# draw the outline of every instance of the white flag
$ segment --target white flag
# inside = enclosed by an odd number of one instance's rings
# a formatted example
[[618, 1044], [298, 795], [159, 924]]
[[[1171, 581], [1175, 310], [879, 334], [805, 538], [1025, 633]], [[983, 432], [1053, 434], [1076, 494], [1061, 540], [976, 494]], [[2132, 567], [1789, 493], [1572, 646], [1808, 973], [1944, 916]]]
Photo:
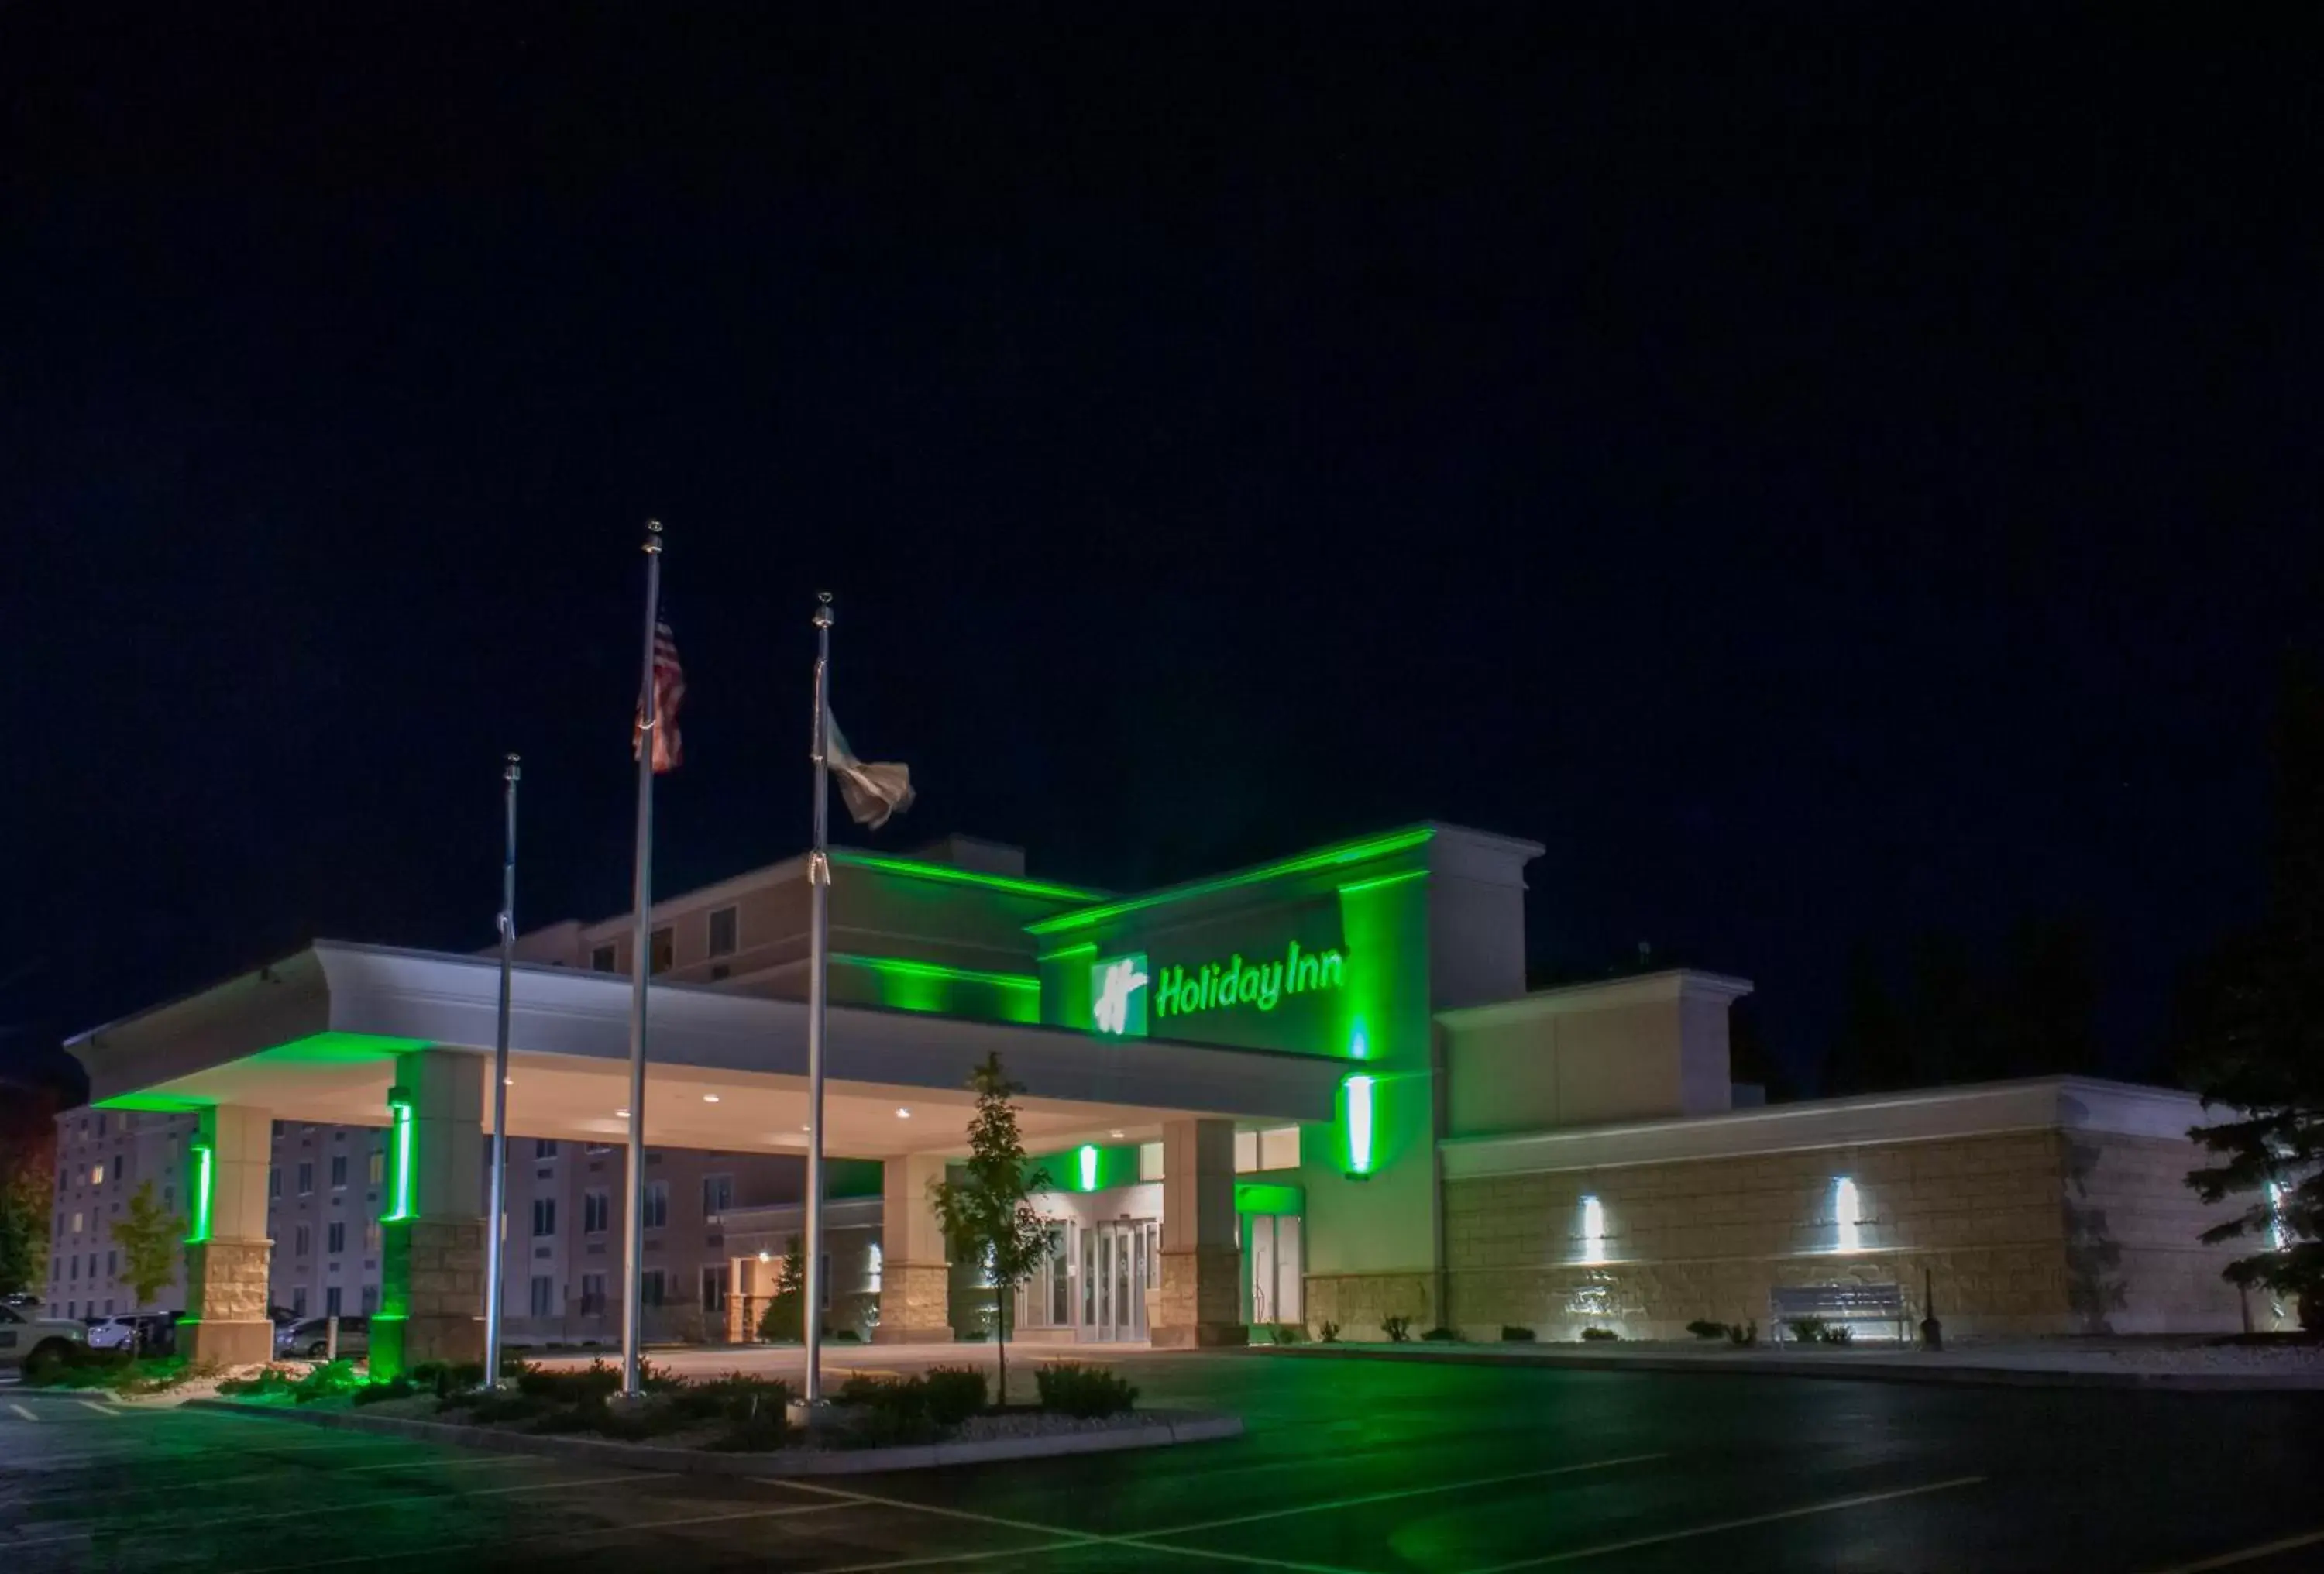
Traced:
[[827, 766], [837, 777], [842, 796], [851, 815], [860, 824], [874, 829], [885, 824], [892, 815], [908, 809], [915, 798], [908, 767], [899, 763], [865, 763], [855, 758], [834, 716], [827, 716]]

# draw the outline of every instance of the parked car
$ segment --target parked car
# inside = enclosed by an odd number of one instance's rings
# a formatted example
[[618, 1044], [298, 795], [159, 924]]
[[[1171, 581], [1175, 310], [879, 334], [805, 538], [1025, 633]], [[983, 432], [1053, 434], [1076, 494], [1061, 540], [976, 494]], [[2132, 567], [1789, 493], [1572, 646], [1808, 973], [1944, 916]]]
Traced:
[[[278, 1330], [276, 1341], [277, 1355], [323, 1358], [328, 1351], [327, 1318], [310, 1318]], [[368, 1318], [363, 1315], [342, 1315], [338, 1319], [337, 1353], [342, 1357], [368, 1354]]]
[[176, 1354], [176, 1329], [182, 1313], [172, 1312], [167, 1313], [141, 1315], [134, 1319], [138, 1339], [137, 1348], [146, 1356], [164, 1356]]
[[93, 1349], [114, 1349], [129, 1348], [135, 1344], [140, 1319], [131, 1315], [93, 1317], [87, 1320], [87, 1345]]
[[0, 1306], [0, 1369], [32, 1368], [63, 1359], [69, 1348], [87, 1346], [88, 1329], [77, 1320], [40, 1318], [17, 1306]]

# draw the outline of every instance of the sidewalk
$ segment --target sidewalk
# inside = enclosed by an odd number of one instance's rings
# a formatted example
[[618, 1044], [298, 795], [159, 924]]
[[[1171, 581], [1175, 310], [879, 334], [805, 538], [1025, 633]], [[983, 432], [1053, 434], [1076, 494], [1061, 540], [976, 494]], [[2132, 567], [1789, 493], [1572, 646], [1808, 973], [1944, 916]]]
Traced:
[[1705, 1340], [1699, 1344], [1645, 1341], [1613, 1345], [1404, 1343], [1255, 1347], [1263, 1354], [1290, 1358], [1429, 1361], [1483, 1365], [1523, 1364], [1574, 1369], [1644, 1371], [1962, 1385], [2135, 1388], [2193, 1392], [2324, 1391], [2324, 1346], [2246, 1347], [2183, 1340], [2095, 1339], [1973, 1342], [1934, 1354], [1910, 1348], [1762, 1346], [1742, 1348]]

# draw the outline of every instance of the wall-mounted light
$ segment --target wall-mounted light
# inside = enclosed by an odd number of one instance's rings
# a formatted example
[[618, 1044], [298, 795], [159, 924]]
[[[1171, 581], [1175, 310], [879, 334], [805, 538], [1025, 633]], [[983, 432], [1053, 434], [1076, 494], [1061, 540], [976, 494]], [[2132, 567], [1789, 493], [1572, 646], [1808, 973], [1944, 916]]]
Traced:
[[383, 1217], [383, 1222], [408, 1220], [412, 1216], [412, 1176], [414, 1148], [413, 1112], [410, 1096], [402, 1087], [391, 1088], [388, 1102], [391, 1114], [394, 1161], [388, 1210]]
[[215, 1164], [214, 1146], [208, 1142], [194, 1141], [189, 1149], [193, 1162], [191, 1228], [186, 1238], [189, 1244], [205, 1242], [211, 1238]]
[[1354, 1180], [1368, 1180], [1373, 1164], [1374, 1077], [1359, 1073], [1344, 1080], [1347, 1106], [1348, 1177]]
[[1585, 1194], [1580, 1199], [1581, 1249], [1580, 1261], [1589, 1264], [1601, 1264], [1607, 1260], [1605, 1211], [1600, 1200], [1593, 1194]]
[[1836, 1224], [1835, 1250], [1841, 1253], [1852, 1253], [1861, 1250], [1859, 1200], [1857, 1187], [1851, 1177], [1843, 1176], [1833, 1179], [1833, 1204]]
[[1094, 1145], [1084, 1145], [1078, 1151], [1079, 1189], [1084, 1192], [1093, 1192], [1097, 1187], [1099, 1163], [1099, 1151]]

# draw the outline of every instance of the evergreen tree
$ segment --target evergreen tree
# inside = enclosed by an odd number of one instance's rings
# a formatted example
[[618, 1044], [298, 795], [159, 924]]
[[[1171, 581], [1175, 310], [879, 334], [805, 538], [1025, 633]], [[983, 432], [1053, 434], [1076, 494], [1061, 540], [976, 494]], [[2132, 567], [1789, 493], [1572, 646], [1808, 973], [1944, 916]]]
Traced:
[[760, 1321], [759, 1337], [771, 1342], [797, 1342], [804, 1339], [805, 1253], [800, 1237], [789, 1237], [778, 1271], [776, 1290]]
[[1006, 1353], [1009, 1310], [1014, 1288], [1030, 1277], [1047, 1258], [1053, 1247], [1047, 1224], [1029, 1204], [1029, 1198], [1053, 1183], [1046, 1170], [1028, 1168], [1011, 1096], [1022, 1089], [1007, 1080], [996, 1053], [974, 1071], [969, 1083], [977, 1095], [977, 1112], [967, 1131], [971, 1152], [958, 1180], [932, 1181], [928, 1192], [954, 1260], [982, 1264], [996, 1297], [995, 1330], [1000, 1361], [999, 1404], [1007, 1401]]
[[2202, 1237], [2209, 1244], [2251, 1238], [2262, 1247], [2225, 1270], [2232, 1282], [2300, 1297], [2302, 1326], [2324, 1330], [2324, 690], [2306, 669], [2287, 673], [2273, 741], [2275, 789], [2268, 897], [2260, 922], [2205, 959], [2187, 980], [2179, 1015], [2181, 1061], [2207, 1109], [2220, 1106], [2235, 1117], [2190, 1132], [2218, 1162], [2190, 1173], [2187, 1182], [2208, 1202], [2237, 1200], [2239, 1211]]
[[143, 1307], [176, 1279], [176, 1254], [186, 1229], [185, 1219], [165, 1210], [156, 1196], [152, 1181], [147, 1180], [129, 1200], [124, 1218], [112, 1225], [111, 1237], [123, 1256], [123, 1276], [129, 1284], [138, 1307]]

